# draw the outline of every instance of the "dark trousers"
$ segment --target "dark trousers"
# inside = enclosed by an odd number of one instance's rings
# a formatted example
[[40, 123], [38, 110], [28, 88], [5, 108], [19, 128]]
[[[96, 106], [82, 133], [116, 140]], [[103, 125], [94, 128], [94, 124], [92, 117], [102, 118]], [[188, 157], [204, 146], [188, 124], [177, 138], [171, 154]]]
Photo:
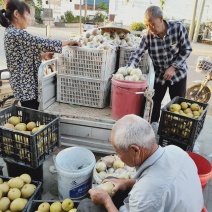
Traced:
[[154, 85], [155, 93], [153, 97], [153, 100], [154, 104], [152, 113], [151, 122], [158, 122], [158, 121], [160, 117], [161, 104], [167, 90], [168, 87], [169, 89], [169, 93], [171, 101], [174, 97], [178, 96], [184, 98], [186, 94], [186, 87], [187, 77], [186, 77], [184, 78], [178, 82], [177, 82], [172, 85], [171, 86], [170, 81], [165, 81], [167, 82], [163, 85], [160, 84], [155, 82]]
[[[107, 212], [106, 208], [102, 205], [96, 205], [92, 202], [90, 198], [85, 198], [87, 199], [83, 199], [79, 204], [77, 208], [77, 212]], [[128, 195], [131, 189], [130, 189], [123, 191], [119, 190], [112, 198], [112, 200], [117, 209], [118, 209], [123, 205], [124, 205], [123, 201]]]
[[37, 99], [33, 99], [33, 100], [26, 101], [22, 101], [21, 104], [22, 107], [26, 107], [32, 109], [38, 110], [39, 105], [39, 101], [38, 103]]

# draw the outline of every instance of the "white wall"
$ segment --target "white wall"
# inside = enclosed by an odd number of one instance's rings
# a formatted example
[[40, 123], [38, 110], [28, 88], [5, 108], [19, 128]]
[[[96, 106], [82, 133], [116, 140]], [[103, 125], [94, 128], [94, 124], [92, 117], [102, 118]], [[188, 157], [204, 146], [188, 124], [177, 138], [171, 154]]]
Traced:
[[[75, 4], [80, 4], [80, 0], [72, 0], [72, 2], [69, 1], [71, 0], [48, 0], [48, 3], [50, 4], [46, 4], [46, 0], [43, 0], [42, 3], [43, 8], [49, 8], [53, 9], [53, 17], [55, 18], [59, 17], [65, 13], [66, 11], [71, 10], [74, 16], [80, 15], [80, 10], [75, 10], [74, 7]], [[87, 10], [87, 15], [95, 15], [97, 11], [93, 10]], [[84, 16], [85, 12], [83, 9], [81, 12], [82, 16]], [[35, 4], [37, 1], [38, 0], [34, 0]], [[82, 5], [83, 4], [83, 0], [81, 0]]]
[[[116, 16], [115, 21], [123, 21], [124, 26], [125, 25], [129, 25], [134, 22], [143, 22], [144, 13], [147, 8], [152, 5], [155, 5], [160, 6], [160, 0], [129, 0], [129, 3], [126, 3], [126, 0], [110, 0], [109, 7], [109, 14], [115, 14]], [[163, 11], [164, 13], [164, 17], [170, 19], [182, 19], [191, 20], [193, 12], [194, 2], [194, 0], [176, 0], [178, 1], [170, 0], [166, 0], [165, 2], [165, 6]], [[206, 19], [211, 19], [212, 21], [212, 0], [206, 0], [205, 5], [205, 9], [204, 9], [202, 21], [206, 21]], [[198, 2], [198, 9], [201, 2], [200, 0]], [[197, 14], [196, 19], [198, 16], [198, 11], [197, 10]]]

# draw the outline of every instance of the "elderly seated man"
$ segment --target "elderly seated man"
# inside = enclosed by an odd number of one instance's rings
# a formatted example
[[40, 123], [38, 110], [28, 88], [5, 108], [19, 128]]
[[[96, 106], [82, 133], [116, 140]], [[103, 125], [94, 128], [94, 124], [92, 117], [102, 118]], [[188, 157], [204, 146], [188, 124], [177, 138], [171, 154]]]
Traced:
[[114, 195], [112, 198], [103, 190], [99, 188], [89, 189], [90, 199], [84, 199], [79, 205], [77, 211], [80, 212], [84, 211], [101, 212], [107, 211], [110, 212], [168, 212], [200, 212], [203, 207], [203, 197], [201, 185], [196, 166], [194, 162], [186, 152], [174, 145], [170, 145], [163, 148], [156, 143], [155, 135], [150, 124], [141, 117], [134, 115], [126, 115], [115, 123], [112, 129], [111, 136], [111, 142], [117, 154], [124, 163], [131, 167], [136, 167], [137, 171], [133, 179], [105, 179], [103, 183], [109, 181], [113, 183], [114, 187], [112, 191]]

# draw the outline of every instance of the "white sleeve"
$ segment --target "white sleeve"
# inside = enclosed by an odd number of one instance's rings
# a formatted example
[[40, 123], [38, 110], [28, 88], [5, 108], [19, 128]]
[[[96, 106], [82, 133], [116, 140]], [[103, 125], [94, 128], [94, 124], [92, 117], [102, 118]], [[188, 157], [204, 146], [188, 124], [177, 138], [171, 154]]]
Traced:
[[123, 205], [119, 208], [119, 212], [128, 212], [128, 211], [125, 205]]

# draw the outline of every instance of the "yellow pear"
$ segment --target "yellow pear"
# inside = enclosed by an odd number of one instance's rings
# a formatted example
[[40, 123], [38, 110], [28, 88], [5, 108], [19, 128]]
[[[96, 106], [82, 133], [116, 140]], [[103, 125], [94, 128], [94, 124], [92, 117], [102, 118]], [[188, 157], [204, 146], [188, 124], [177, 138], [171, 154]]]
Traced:
[[38, 208], [38, 211], [43, 212], [49, 212], [50, 208], [50, 204], [48, 202], [44, 202], [40, 204]]
[[9, 123], [15, 126], [16, 125], [21, 122], [21, 121], [20, 117], [14, 116], [13, 116], [9, 118], [8, 121]]
[[21, 197], [21, 193], [20, 189], [16, 188], [11, 188], [8, 192], [8, 194], [7, 195], [10, 200], [13, 200]]
[[23, 210], [27, 203], [27, 199], [22, 198], [18, 198], [14, 200], [13, 200], [10, 205], [10, 209], [12, 212], [21, 211]]
[[182, 108], [181, 107], [179, 104], [171, 104], [169, 107], [169, 109], [171, 112], [178, 111]]
[[4, 183], [0, 184], [0, 190], [2, 190], [2, 196], [4, 196], [8, 193], [9, 189], [9, 186], [7, 182], [2, 182]]
[[74, 205], [73, 201], [69, 198], [67, 198], [63, 200], [62, 204], [62, 208], [64, 211], [68, 211], [72, 209], [73, 209]]
[[13, 129], [14, 131], [15, 128], [13, 124], [7, 123], [5, 124], [4, 125], [5, 128]]
[[112, 195], [112, 191], [114, 187], [114, 185], [110, 182], [105, 182], [107, 183], [103, 183], [98, 186], [98, 188], [100, 188], [107, 192], [111, 197]]
[[193, 118], [193, 114], [191, 113], [187, 113], [186, 115], [191, 118]]
[[[47, 126], [45, 125], [40, 125], [38, 128], [38, 130], [41, 130]], [[45, 135], [47, 132], [47, 130], [45, 130], [44, 133]]]
[[198, 111], [193, 111], [193, 115], [199, 117], [200, 116], [200, 112]]
[[35, 133], [39, 131], [39, 129], [40, 128], [36, 127], [32, 129], [32, 133]]
[[56, 201], [52, 203], [50, 207], [50, 212], [61, 212], [62, 210], [62, 204], [58, 201]]
[[25, 184], [21, 189], [21, 194], [22, 198], [29, 198], [34, 192], [36, 188], [37, 187], [33, 184]]
[[69, 212], [77, 212], [77, 210], [78, 209], [74, 208], [68, 211]]
[[2, 197], [0, 200], [0, 210], [3, 211], [7, 210], [9, 208], [10, 204], [10, 199], [7, 197]]
[[34, 122], [31, 122], [27, 123], [27, 130], [31, 131], [32, 129], [36, 127], [36, 123]]
[[196, 103], [192, 103], [194, 104], [191, 104], [190, 108], [192, 111], [196, 111], [200, 109], [200, 106]]
[[3, 179], [1, 177], [0, 179], [0, 184], [4, 183], [3, 182]]
[[188, 108], [188, 104], [185, 102], [181, 102], [181, 104], [180, 105], [183, 110], [186, 110], [184, 109]]
[[0, 190], [0, 200], [1, 198], [3, 193], [1, 189]]
[[203, 111], [203, 107], [202, 106], [199, 110], [200, 115], [201, 115]]
[[31, 178], [29, 174], [23, 173], [25, 174], [20, 175], [20, 179], [21, 177], [22, 179], [24, 182], [24, 183], [28, 184], [31, 183]]
[[113, 167], [114, 169], [123, 168], [124, 167], [124, 163], [119, 159], [115, 159], [113, 163]]
[[26, 125], [25, 123], [19, 123], [15, 126], [15, 130], [22, 131], [26, 131], [27, 130]]
[[24, 183], [23, 179], [20, 177], [14, 177], [16, 178], [12, 178], [14, 179], [8, 182], [10, 187], [13, 188], [19, 188], [19, 189], [23, 187]]
[[185, 109], [184, 112], [185, 114], [190, 113], [192, 113], [191, 109], [189, 108]]

